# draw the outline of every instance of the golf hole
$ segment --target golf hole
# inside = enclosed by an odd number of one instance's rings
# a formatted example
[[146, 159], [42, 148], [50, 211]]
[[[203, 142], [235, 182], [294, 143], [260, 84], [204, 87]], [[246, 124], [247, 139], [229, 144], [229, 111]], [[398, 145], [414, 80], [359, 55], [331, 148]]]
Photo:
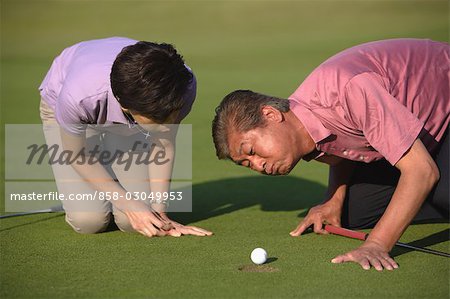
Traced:
[[280, 271], [279, 269], [268, 265], [264, 265], [243, 265], [238, 268], [239, 271], [246, 272], [276, 272]]

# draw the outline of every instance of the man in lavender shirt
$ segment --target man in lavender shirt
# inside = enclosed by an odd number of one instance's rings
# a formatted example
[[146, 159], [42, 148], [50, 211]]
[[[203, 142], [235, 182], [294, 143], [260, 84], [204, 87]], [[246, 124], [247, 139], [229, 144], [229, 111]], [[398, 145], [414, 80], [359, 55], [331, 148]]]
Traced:
[[374, 227], [368, 238], [361, 247], [333, 259], [332, 263], [357, 262], [366, 270], [372, 266], [378, 270], [398, 268], [397, 264], [388, 254], [412, 220], [449, 219], [449, 154], [448, 131], [450, 119], [449, 81], [450, 47], [446, 43], [414, 39], [394, 39], [363, 44], [343, 51], [327, 60], [314, 70], [287, 100], [243, 90], [233, 92], [226, 96], [217, 109], [213, 125], [213, 136], [218, 159], [230, 159], [238, 164], [268, 175], [286, 175], [302, 159], [308, 161], [313, 159], [330, 165], [328, 192], [323, 203], [312, 208], [291, 235], [299, 236], [312, 224], [316, 233], [326, 233], [322, 227], [323, 223], [352, 228]]
[[[117, 144], [123, 145], [126, 140], [126, 136], [144, 134], [146, 141], [150, 134], [141, 127], [158, 126], [162, 124], [178, 124], [190, 111], [196, 95], [196, 79], [172, 45], [133, 40], [128, 38], [114, 37], [104, 39], [85, 41], [66, 48], [54, 61], [39, 89], [41, 96], [40, 110], [47, 144], [61, 144], [64, 149], [76, 153], [89, 153], [89, 143], [95, 138], [87, 135], [86, 124], [101, 125], [107, 132], [109, 127], [116, 134], [102, 135], [103, 140], [115, 137]], [[75, 231], [82, 233], [97, 233], [105, 230], [113, 217], [118, 227], [123, 231], [136, 231], [148, 237], [169, 235], [176, 236], [187, 234], [202, 236], [212, 235], [209, 231], [197, 227], [180, 225], [167, 217], [163, 201], [128, 200], [127, 192], [144, 192], [149, 198], [151, 192], [161, 194], [168, 191], [171, 177], [175, 150], [174, 139], [175, 132], [164, 133], [154, 132], [158, 139], [154, 146], [163, 151], [168, 162], [160, 165], [156, 163], [134, 165], [130, 170], [116, 165], [107, 170], [101, 163], [90, 163], [82, 162], [83, 156], [70, 165], [52, 165], [59, 192], [69, 195], [70, 193], [105, 194], [116, 194], [116, 200], [110, 201], [97, 198], [92, 201], [63, 201], [67, 221]], [[53, 132], [53, 124], [58, 125], [57, 136]], [[121, 124], [126, 130], [117, 130]], [[132, 153], [123, 151], [127, 155], [132, 158]]]

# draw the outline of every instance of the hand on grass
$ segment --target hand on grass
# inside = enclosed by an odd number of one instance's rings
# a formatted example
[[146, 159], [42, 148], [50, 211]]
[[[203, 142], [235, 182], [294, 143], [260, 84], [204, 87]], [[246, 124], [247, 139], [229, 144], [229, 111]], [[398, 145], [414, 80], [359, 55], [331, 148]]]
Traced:
[[145, 236], [149, 237], [158, 236], [163, 236], [167, 235], [167, 231], [162, 228], [171, 227], [170, 223], [160, 217], [157, 213], [150, 210], [144, 203], [138, 202], [131, 202], [127, 204], [127, 208], [123, 210], [134, 230], [140, 233]]
[[374, 242], [366, 241], [363, 245], [356, 249], [345, 254], [338, 256], [331, 260], [332, 263], [336, 263], [353, 262], [360, 264], [363, 269], [368, 270], [372, 267], [381, 272], [383, 269], [392, 270], [398, 268], [398, 264], [391, 258], [386, 250], [380, 245]]
[[323, 224], [325, 223], [340, 227], [341, 207], [330, 200], [324, 204], [318, 205], [310, 209], [307, 215], [294, 230], [290, 232], [290, 236], [300, 236], [306, 229], [312, 225], [315, 233], [322, 234], [328, 234], [328, 232], [323, 229]]
[[210, 236], [212, 232], [193, 226], [185, 226], [170, 219], [167, 216], [164, 212], [160, 212], [154, 211], [147, 207], [144, 203], [138, 202], [134, 202], [128, 204], [127, 210], [124, 211], [128, 218], [134, 230], [147, 237], [160, 236], [168, 236], [179, 237], [183, 235]]
[[185, 235], [206, 236], [211, 236], [213, 233], [207, 230], [194, 226], [186, 226], [174, 221], [169, 219], [165, 213], [161, 213], [160, 215], [166, 222], [170, 223], [172, 227], [171, 229], [167, 230], [166, 234], [175, 237], [180, 237], [181, 235]]

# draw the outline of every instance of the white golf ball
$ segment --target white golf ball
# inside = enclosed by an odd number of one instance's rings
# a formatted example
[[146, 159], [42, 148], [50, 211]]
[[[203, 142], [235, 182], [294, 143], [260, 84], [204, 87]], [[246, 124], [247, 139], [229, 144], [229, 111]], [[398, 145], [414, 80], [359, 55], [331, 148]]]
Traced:
[[251, 253], [250, 257], [251, 257], [252, 262], [258, 265], [260, 265], [266, 262], [267, 260], [267, 252], [262, 248], [255, 248]]

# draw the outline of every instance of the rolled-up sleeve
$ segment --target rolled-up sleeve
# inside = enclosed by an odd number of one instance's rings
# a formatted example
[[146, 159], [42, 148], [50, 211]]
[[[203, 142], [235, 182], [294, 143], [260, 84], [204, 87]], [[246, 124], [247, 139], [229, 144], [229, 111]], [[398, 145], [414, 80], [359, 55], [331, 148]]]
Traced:
[[401, 103], [389, 93], [381, 76], [374, 73], [362, 73], [352, 78], [345, 87], [345, 97], [343, 105], [349, 119], [357, 129], [361, 130], [369, 144], [390, 162], [394, 166], [408, 150], [417, 138], [424, 124]]

